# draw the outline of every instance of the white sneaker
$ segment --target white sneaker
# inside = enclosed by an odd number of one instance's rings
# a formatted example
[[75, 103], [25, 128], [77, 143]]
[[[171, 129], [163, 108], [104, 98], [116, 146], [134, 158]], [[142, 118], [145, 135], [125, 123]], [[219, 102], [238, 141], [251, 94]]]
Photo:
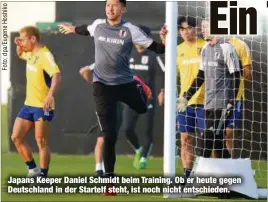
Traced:
[[41, 171], [38, 167], [37, 167], [33, 169], [29, 169], [28, 172], [27, 177], [31, 177], [29, 178], [34, 177], [35, 177], [40, 175]]

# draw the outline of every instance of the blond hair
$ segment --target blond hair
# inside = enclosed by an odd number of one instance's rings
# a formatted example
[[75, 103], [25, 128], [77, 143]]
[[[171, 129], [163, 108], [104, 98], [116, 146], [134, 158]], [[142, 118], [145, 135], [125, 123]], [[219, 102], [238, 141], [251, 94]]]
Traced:
[[40, 34], [38, 29], [36, 27], [32, 26], [26, 26], [20, 29], [20, 33], [25, 32], [30, 39], [32, 36], [35, 36], [37, 41], [39, 42], [40, 38]]

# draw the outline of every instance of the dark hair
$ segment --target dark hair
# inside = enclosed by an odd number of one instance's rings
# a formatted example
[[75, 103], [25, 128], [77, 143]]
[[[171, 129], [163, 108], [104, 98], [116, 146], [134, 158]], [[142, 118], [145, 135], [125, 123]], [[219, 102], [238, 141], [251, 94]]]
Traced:
[[[125, 8], [126, 6], [126, 0], [119, 0], [119, 4], [120, 2]], [[106, 1], [107, 3], [107, 0]]]
[[119, 0], [120, 3], [125, 7], [126, 7], [126, 0]]
[[196, 27], [197, 25], [197, 19], [195, 17], [189, 16], [180, 16], [178, 19], [178, 27], [179, 29], [184, 22], [185, 22], [192, 27]]

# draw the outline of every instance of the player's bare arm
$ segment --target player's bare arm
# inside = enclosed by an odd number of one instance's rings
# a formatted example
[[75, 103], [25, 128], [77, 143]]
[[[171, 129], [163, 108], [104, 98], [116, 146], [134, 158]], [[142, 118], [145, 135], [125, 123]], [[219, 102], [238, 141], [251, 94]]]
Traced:
[[159, 106], [162, 106], [164, 103], [164, 89], [161, 89], [160, 93], [158, 95], [158, 102]]
[[16, 37], [14, 40], [15, 45], [16, 43], [16, 52], [19, 57], [22, 55], [23, 51], [22, 46], [21, 46], [19, 37]]
[[159, 34], [160, 36], [161, 42], [165, 45], [166, 40], [166, 36], [168, 32], [166, 28], [166, 25], [163, 25], [160, 30]]
[[251, 81], [252, 79], [252, 65], [245, 65], [243, 68], [243, 75], [246, 80]]
[[234, 92], [234, 96], [235, 95], [233, 100], [230, 100], [230, 104], [234, 105], [235, 103], [235, 99], [237, 96], [239, 91], [240, 81], [240, 72], [237, 71], [237, 72], [232, 73], [231, 76], [233, 77], [234, 81], [234, 90], [233, 88]]
[[80, 74], [83, 79], [88, 83], [92, 83], [92, 69], [91, 71], [89, 66], [85, 66], [83, 67], [79, 70], [79, 72]]
[[48, 111], [51, 110], [51, 107], [54, 100], [54, 98], [56, 91], [58, 88], [61, 82], [61, 74], [59, 73], [57, 73], [53, 75], [51, 79], [51, 86], [46, 99], [44, 104], [43, 109], [44, 111]]

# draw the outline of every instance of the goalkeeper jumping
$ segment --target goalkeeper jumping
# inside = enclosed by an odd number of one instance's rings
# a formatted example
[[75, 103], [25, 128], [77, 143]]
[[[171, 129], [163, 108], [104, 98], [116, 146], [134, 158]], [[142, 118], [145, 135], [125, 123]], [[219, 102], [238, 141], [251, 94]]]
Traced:
[[204, 36], [208, 42], [201, 51], [201, 63], [198, 74], [188, 91], [183, 94], [178, 100], [178, 107], [180, 111], [185, 111], [187, 103], [203, 84], [205, 81], [205, 102], [204, 106], [206, 119], [206, 128], [204, 132], [204, 144], [203, 157], [210, 158], [213, 147], [216, 152], [218, 157], [226, 158], [230, 158], [230, 154], [226, 148], [224, 141], [224, 133], [225, 123], [229, 116], [231, 116], [239, 88], [240, 80], [240, 70], [239, 59], [233, 46], [222, 39], [210, 35], [209, 25], [209, 21], [202, 21], [202, 31]]

